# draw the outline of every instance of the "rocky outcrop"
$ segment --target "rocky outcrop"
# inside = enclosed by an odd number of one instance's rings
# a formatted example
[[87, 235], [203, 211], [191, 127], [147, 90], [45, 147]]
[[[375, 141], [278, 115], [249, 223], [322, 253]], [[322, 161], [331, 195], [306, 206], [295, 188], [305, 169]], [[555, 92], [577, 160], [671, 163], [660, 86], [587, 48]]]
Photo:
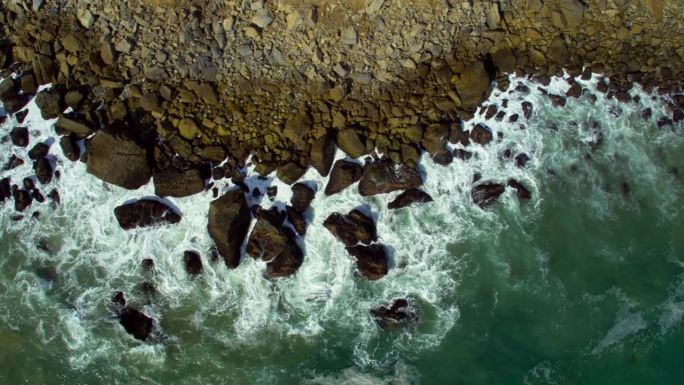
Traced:
[[416, 169], [406, 165], [400, 164], [396, 164], [388, 159], [384, 159], [367, 165], [366, 166], [359, 184], [359, 191], [362, 196], [369, 196], [386, 193], [399, 190], [404, 190], [421, 187], [422, 183], [422, 178]]
[[293, 208], [303, 213], [308, 210], [311, 203], [315, 197], [315, 192], [312, 188], [307, 185], [303, 183], [298, 183], [292, 186], [292, 196], [290, 202]]
[[389, 259], [386, 250], [382, 244], [374, 244], [370, 245], [358, 245], [346, 248], [347, 252], [355, 259], [358, 272], [370, 281], [374, 281], [383, 278], [388, 272], [388, 267]]
[[382, 328], [389, 328], [409, 324], [418, 321], [419, 317], [416, 311], [413, 309], [409, 300], [402, 298], [398, 298], [387, 305], [383, 305], [373, 309], [370, 312], [376, 323]]
[[474, 203], [483, 208], [489, 206], [494, 203], [505, 190], [505, 188], [502, 184], [488, 182], [477, 185], [472, 189], [471, 193], [471, 197]]
[[324, 193], [329, 196], [337, 193], [343, 190], [359, 180], [360, 180], [363, 173], [363, 167], [358, 163], [345, 160], [338, 160], [334, 165], [330, 174], [329, 180]]
[[247, 253], [254, 258], [263, 260], [267, 262], [267, 268], [264, 276], [271, 278], [284, 277], [294, 274], [303, 263], [303, 253], [296, 241], [296, 237], [292, 230], [284, 226], [285, 213], [280, 213], [276, 207], [269, 210], [261, 210], [258, 215], [256, 223], [248, 241], [247, 248]]
[[182, 197], [190, 196], [204, 191], [205, 187], [205, 176], [200, 168], [191, 168], [183, 170], [171, 167], [161, 170], [154, 170], [154, 180], [155, 194], [159, 196]]
[[398, 196], [392, 201], [388, 203], [388, 209], [397, 209], [405, 207], [416, 204], [432, 202], [433, 200], [431, 196], [425, 192], [419, 189], [411, 189], [405, 191]]
[[514, 179], [509, 179], [507, 182], [507, 186], [512, 188], [515, 191], [518, 198], [523, 201], [526, 201], [531, 199], [531, 192], [520, 182]]
[[136, 201], [118, 206], [114, 209], [114, 213], [117, 220], [122, 229], [127, 230], [141, 227], [145, 227], [168, 224], [175, 224], [181, 221], [181, 215], [168, 205], [158, 200], [148, 199], [141, 199]]
[[33, 167], [36, 177], [41, 184], [47, 184], [51, 182], [53, 175], [53, 168], [51, 163], [48, 159], [44, 158], [40, 158], [34, 162]]
[[12, 142], [15, 146], [22, 147], [27, 147], [29, 143], [29, 135], [28, 128], [23, 126], [19, 126], [14, 128], [10, 132], [10, 138]]
[[311, 166], [317, 170], [321, 176], [328, 176], [334, 160], [336, 149], [335, 141], [329, 135], [325, 135], [314, 141], [311, 145], [310, 156]]
[[138, 310], [130, 307], [126, 307], [119, 313], [119, 323], [123, 326], [127, 333], [131, 334], [136, 339], [143, 341], [147, 340], [151, 333], [154, 325], [154, 320]]
[[228, 192], [218, 199], [211, 202], [209, 211], [208, 228], [209, 233], [215, 244], [219, 254], [224, 260], [227, 266], [231, 268], [235, 268], [239, 265], [241, 256], [241, 247], [247, 234], [251, 220], [251, 214], [243, 193], [239, 188]]
[[183, 255], [183, 260], [186, 272], [192, 276], [196, 276], [202, 273], [203, 267], [200, 254], [198, 252], [191, 250], [186, 250]]
[[127, 189], [134, 190], [146, 184], [152, 176], [152, 169], [149, 162], [148, 150], [142, 146], [130, 136], [117, 134], [117, 132], [99, 131], [89, 140], [87, 150], [87, 172], [107, 182]]

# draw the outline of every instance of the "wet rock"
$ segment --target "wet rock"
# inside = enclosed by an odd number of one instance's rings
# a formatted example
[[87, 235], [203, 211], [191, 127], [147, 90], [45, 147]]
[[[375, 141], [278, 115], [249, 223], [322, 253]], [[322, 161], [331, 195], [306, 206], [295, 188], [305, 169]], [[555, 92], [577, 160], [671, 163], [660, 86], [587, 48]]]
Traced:
[[305, 235], [307, 226], [307, 222], [305, 217], [302, 212], [289, 205], [286, 208], [287, 216], [289, 221], [292, 225], [297, 233], [301, 236]]
[[40, 203], [44, 203], [45, 202], [45, 198], [44, 197], [38, 189], [31, 189], [33, 190], [29, 190], [32, 198], [36, 201]]
[[28, 110], [24, 110], [17, 112], [15, 115], [15, 117], [18, 123], [23, 123], [28, 114]]
[[30, 191], [34, 189], [35, 188], [35, 184], [32, 178], [27, 178], [24, 178], [22, 182], [24, 189], [27, 189], [25, 190]]
[[27, 127], [18, 126], [12, 129], [10, 133], [10, 138], [12, 142], [15, 146], [23, 147], [27, 147], [29, 143], [29, 132]]
[[405, 190], [421, 186], [423, 181], [418, 171], [413, 168], [406, 165], [396, 164], [387, 158], [367, 165], [364, 170], [359, 183], [359, 193], [363, 196], [369, 196], [386, 193], [399, 190]]
[[469, 135], [464, 129], [463, 122], [459, 120], [459, 121], [455, 122], [450, 125], [450, 132], [448, 141], [455, 144], [460, 142], [464, 146], [469, 145], [470, 141]]
[[150, 258], [146, 258], [141, 261], [141, 268], [146, 272], [151, 272], [154, 270], [155, 266], [154, 260]]
[[194, 276], [201, 274], [203, 267], [200, 255], [198, 252], [189, 250], [184, 252], [183, 258], [185, 269], [189, 275]]
[[431, 202], [434, 200], [430, 195], [419, 189], [411, 189], [405, 191], [394, 199], [393, 201], [388, 203], [388, 209], [397, 209], [405, 207], [416, 204]]
[[141, 199], [139, 200], [121, 205], [115, 208], [114, 213], [121, 228], [126, 230], [140, 227], [144, 227], [168, 224], [175, 224], [181, 221], [181, 215], [171, 207], [161, 201], [150, 199]]
[[36, 105], [40, 109], [42, 118], [47, 120], [56, 118], [67, 108], [58, 90], [53, 87], [42, 91], [37, 94], [35, 100]]
[[525, 153], [521, 153], [517, 155], [516, 154], [515, 160], [516, 166], [522, 168], [526, 166], [530, 159], [528, 155]]
[[329, 180], [324, 193], [329, 196], [338, 193], [351, 185], [361, 179], [363, 172], [363, 167], [357, 163], [344, 160], [338, 160], [334, 165], [330, 174]]
[[321, 176], [327, 176], [331, 169], [334, 160], [336, 149], [335, 142], [329, 136], [325, 135], [312, 143], [310, 152], [311, 166], [317, 170]]
[[95, 131], [85, 122], [80, 118], [74, 115], [63, 115], [59, 117], [56, 123], [55, 128], [58, 133], [67, 134], [72, 134], [80, 138], [84, 138], [88, 136]]
[[460, 149], [456, 149], [455, 151], [454, 149], [454, 157], [461, 160], [465, 161], [471, 158], [472, 157], [472, 153], [468, 151]]
[[171, 167], [161, 170], [154, 169], [154, 180], [155, 194], [159, 196], [182, 197], [190, 196], [204, 191], [205, 187], [205, 179], [201, 169], [195, 168], [190, 168], [185, 170], [181, 170]]
[[531, 198], [531, 192], [520, 182], [514, 179], [509, 179], [507, 183], [507, 186], [512, 188], [515, 190], [517, 197], [521, 200], [530, 200]]
[[247, 253], [256, 259], [261, 259], [267, 262], [267, 268], [265, 274], [268, 278], [284, 277], [294, 274], [303, 262], [303, 253], [297, 244], [295, 234], [288, 228], [283, 225], [284, 215], [277, 210], [277, 208], [273, 208], [269, 210], [261, 210], [257, 218], [257, 221], [251, 234], [247, 246]]
[[294, 162], [288, 162], [278, 167], [276, 174], [279, 179], [283, 182], [289, 185], [294, 183], [302, 177], [306, 172], [307, 168], [300, 165]]
[[141, 312], [133, 308], [127, 307], [120, 312], [119, 319], [119, 323], [123, 326], [127, 333], [131, 334], [136, 339], [144, 341], [148, 338], [154, 325], [154, 320]]
[[134, 190], [144, 185], [150, 180], [152, 173], [148, 158], [148, 151], [134, 140], [128, 137], [104, 131], [98, 131], [91, 139], [88, 145], [87, 158], [87, 171], [104, 181], [127, 189]]
[[434, 155], [443, 152], [445, 148], [449, 134], [449, 127], [444, 124], [432, 124], [428, 125], [424, 132], [420, 143], [427, 152]]
[[496, 183], [483, 183], [474, 187], [471, 191], [471, 197], [474, 203], [483, 208], [484, 208], [494, 203], [505, 190], [505, 188], [503, 185]]
[[526, 120], [528, 120], [532, 117], [533, 109], [534, 109], [532, 103], [528, 101], [524, 101], [521, 105], [522, 107], [524, 116]]
[[574, 82], [568, 90], [565, 95], [566, 97], [571, 98], [579, 98], [582, 94], [582, 87], [579, 83], [575, 82]]
[[33, 164], [33, 169], [38, 180], [42, 184], [47, 184], [51, 182], [53, 175], [53, 170], [51, 162], [47, 158], [42, 158], [37, 160]]
[[269, 200], [270, 201], [274, 201], [277, 194], [278, 189], [277, 186], [270, 186], [268, 187], [267, 188], [267, 196]]
[[17, 212], [22, 212], [32, 204], [33, 199], [28, 191], [22, 189], [14, 188], [12, 190], [12, 195], [15, 202], [14, 207]]
[[3, 167], [3, 170], [6, 171], [13, 169], [20, 166], [24, 164], [24, 160], [20, 158], [13, 154], [8, 161]]
[[11, 179], [9, 177], [5, 177], [0, 180], [0, 202], [4, 202], [12, 197], [11, 183]]
[[371, 314], [378, 325], [382, 328], [392, 327], [415, 322], [419, 319], [418, 315], [410, 306], [410, 302], [406, 299], [401, 298], [395, 300], [390, 304], [381, 306], [377, 308], [371, 309]]
[[292, 196], [290, 202], [293, 208], [303, 213], [308, 209], [311, 203], [315, 197], [315, 191], [307, 185], [303, 183], [298, 183], [292, 186]]
[[209, 211], [208, 230], [211, 237], [214, 241], [219, 254], [222, 256], [227, 266], [231, 268], [236, 268], [239, 264], [241, 256], [240, 250], [248, 231], [251, 220], [251, 214], [242, 190], [237, 189], [228, 192], [218, 199], [211, 202]]
[[553, 106], [558, 107], [564, 107], [566, 104], [566, 99], [563, 97], [558, 95], [552, 94], [548, 94], [549, 99], [550, 99]]
[[65, 157], [73, 162], [79, 160], [81, 151], [76, 138], [70, 135], [60, 137], [59, 144]]
[[121, 307], [125, 307], [126, 305], [126, 300], [123, 292], [119, 291], [116, 291], [110, 300], [116, 305]]
[[323, 223], [324, 227], [340, 240], [348, 247], [354, 246], [359, 243], [368, 244], [377, 241], [377, 233], [375, 224], [373, 220], [358, 209], [355, 209], [346, 215], [335, 213], [331, 214]]
[[490, 142], [493, 138], [491, 130], [483, 124], [478, 124], [470, 131], [470, 138], [476, 143], [483, 145], [485, 145]]
[[366, 148], [364, 143], [362, 139], [357, 132], [353, 129], [345, 129], [338, 132], [337, 137], [337, 143], [340, 148], [348, 155], [353, 158], [358, 158], [366, 154]]
[[37, 143], [28, 153], [30, 159], [35, 160], [46, 157], [47, 156], [49, 152], [50, 146], [44, 143]]
[[10, 114], [14, 114], [18, 112], [24, 108], [28, 104], [30, 100], [30, 96], [24, 95], [15, 94], [10, 96], [1, 98], [5, 111]]
[[358, 272], [369, 280], [373, 281], [381, 278], [388, 274], [388, 257], [384, 246], [377, 244], [373, 244], [371, 245], [358, 245], [346, 248], [347, 252], [355, 259]]
[[53, 205], [57, 205], [61, 204], [61, 198], [59, 192], [55, 189], [54, 189], [48, 194], [48, 198], [51, 199]]
[[454, 158], [453, 154], [450, 150], [446, 149], [444, 149], [444, 150], [432, 156], [432, 160], [437, 164], [441, 165], [446, 166], [452, 163]]

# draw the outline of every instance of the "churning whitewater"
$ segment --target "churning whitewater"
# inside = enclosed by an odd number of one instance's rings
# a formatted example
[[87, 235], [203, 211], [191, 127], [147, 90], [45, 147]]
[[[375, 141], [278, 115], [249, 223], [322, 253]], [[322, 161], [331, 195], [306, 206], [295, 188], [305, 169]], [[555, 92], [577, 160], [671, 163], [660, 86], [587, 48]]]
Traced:
[[[62, 203], [34, 203], [21, 219], [7, 201], [0, 210], [3, 235], [0, 244], [0, 341], [0, 364], [10, 368], [5, 383], [20, 379], [33, 383], [95, 383], [105, 380], [114, 383], [400, 384], [433, 383], [440, 377], [426, 372], [448, 368], [424, 362], [433, 354], [454, 345], [452, 370], [482, 374], [491, 369], [459, 368], [459, 363], [476, 366], [474, 356], [464, 361], [462, 349], [477, 343], [458, 336], [483, 342], [488, 334], [462, 318], [483, 300], [494, 315], [511, 292], [558, 293], [558, 313], [611, 298], [610, 325], [586, 338], [579, 354], [584, 358], [599, 356], [636, 336], [651, 345], [678, 329], [684, 311], [682, 243], [669, 243], [663, 264], [673, 263], [663, 288], [647, 311], [638, 307], [650, 299], [634, 299], [619, 282], [597, 294], [588, 285], [582, 294], [572, 293], [574, 276], [555, 274], [555, 261], [539, 238], [551, 207], [566, 210], [562, 220], [576, 225], [572, 212], [586, 212], [596, 223], [613, 223], [617, 215], [635, 215], [648, 207], [649, 217], [665, 226], [682, 222], [682, 188], [676, 167], [684, 160], [680, 126], [658, 128], [654, 121], [665, 115], [663, 98], [633, 88], [631, 96], [639, 96], [639, 104], [621, 104], [596, 91], [596, 75], [589, 81], [577, 80], [598, 98], [568, 99], [566, 108], [558, 108], [528, 79], [512, 76], [508, 92], [495, 91], [486, 104], [505, 105], [506, 119], [486, 121], [495, 139], [487, 145], [450, 145], [473, 153], [472, 157], [441, 167], [424, 154], [420, 163], [425, 189], [435, 202], [390, 211], [386, 205], [400, 193], [362, 198], [354, 186], [327, 198], [323, 192], [327, 180], [311, 168], [303, 178], [317, 187], [306, 236], [299, 240], [306, 256], [300, 270], [289, 278], [269, 280], [262, 276], [266, 263], [245, 257], [236, 270], [210, 259], [212, 241], [206, 230], [212, 190], [188, 198], [170, 199], [183, 216], [179, 224], [123, 231], [113, 213], [114, 207], [132, 199], [155, 195], [151, 184], [133, 192], [109, 185], [88, 174], [84, 163], [67, 161], [57, 144], [52, 121], [43, 120], [34, 102], [30, 102], [24, 124], [29, 128], [31, 145], [22, 150], [6, 140], [0, 145], [0, 164], [5, 165], [13, 154], [25, 160], [24, 164], [1, 174], [18, 184], [33, 172], [26, 150], [39, 141], [51, 145], [51, 158], [59, 175], [47, 186], [39, 186], [44, 195], [56, 188]], [[377, 220], [379, 242], [389, 245], [391, 259], [389, 275], [373, 283], [359, 277], [343, 246], [321, 223], [333, 212], [345, 213], [360, 206]], [[111, 309], [110, 297], [117, 291], [125, 292], [128, 302], [155, 319], [156, 333], [144, 344], [125, 332]], [[471, 201], [474, 176], [503, 184], [512, 177], [530, 190], [533, 199], [521, 202], [510, 187], [490, 209], [481, 209]], [[420, 322], [397, 329], [380, 329], [368, 311], [398, 298], [408, 298], [419, 312]], [[262, 191], [260, 198], [250, 197], [250, 203], [283, 207], [290, 200], [291, 188], [271, 176], [263, 179], [248, 166], [246, 184]], [[524, 378], [511, 379], [515, 383], [565, 383], [564, 364], [542, 359], [525, 367]], [[187, 249], [202, 254], [203, 274], [191, 278], [183, 268], [182, 256]], [[600, 259], [624, 260], [634, 245], [615, 248], [618, 242], [590, 252]], [[483, 274], [496, 283], [493, 297], [471, 281]], [[553, 78], [546, 90], [563, 95], [570, 85], [561, 77]], [[525, 121], [522, 101], [530, 101], [534, 108], [531, 120]], [[492, 319], [483, 314], [480, 323], [505, 326], [506, 318]], [[26, 371], [33, 359], [43, 360], [46, 370]], [[0, 128], [4, 137], [18, 122], [10, 117]], [[145, 272], [140, 263], [149, 257], [155, 261], [154, 271]], [[486, 120], [483, 113], [466, 123], [466, 130]], [[213, 183], [223, 192], [234, 187], [225, 179]], [[530, 160], [521, 168], [513, 158], [524, 152]], [[267, 186], [278, 187], [273, 202], [266, 195]], [[140, 287], [147, 280], [157, 289], [148, 294]], [[471, 376], [465, 383], [487, 383], [484, 377]], [[646, 122], [640, 114], [649, 107], [654, 115]], [[537, 344], [531, 334], [516, 343]], [[521, 330], [508, 328], [509, 334], [527, 335]], [[521, 117], [516, 124], [508, 121], [513, 113]], [[583, 239], [575, 239], [577, 249], [582, 249]]]

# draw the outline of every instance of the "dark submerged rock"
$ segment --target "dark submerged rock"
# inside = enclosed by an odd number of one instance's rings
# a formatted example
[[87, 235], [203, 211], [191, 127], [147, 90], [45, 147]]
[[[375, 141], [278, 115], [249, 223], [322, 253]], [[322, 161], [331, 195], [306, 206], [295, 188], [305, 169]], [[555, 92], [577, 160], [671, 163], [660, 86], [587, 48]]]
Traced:
[[192, 276], [198, 275], [202, 273], [203, 267], [200, 255], [198, 252], [190, 250], [184, 252], [183, 259], [185, 268], [188, 273]]
[[507, 186], [513, 188], [516, 192], [516, 194], [520, 200], [530, 200], [531, 198], [531, 192], [520, 182], [514, 179], [509, 179], [507, 183]]
[[430, 195], [419, 189], [411, 189], [405, 191], [394, 199], [392, 202], [388, 203], [388, 209], [397, 209], [405, 207], [411, 205], [422, 203], [432, 202], [434, 200]]
[[127, 333], [131, 334], [136, 339], [144, 341], [148, 338], [154, 325], [154, 320], [136, 309], [128, 307], [125, 307], [121, 312], [119, 316], [119, 323], [123, 326]]
[[222, 256], [227, 266], [231, 268], [236, 268], [239, 264], [241, 255], [240, 250], [248, 231], [251, 220], [251, 214], [242, 190], [237, 189], [228, 192], [221, 197], [211, 202], [209, 211], [208, 230], [211, 237], [214, 241], [219, 254]]
[[134, 202], [122, 205], [115, 208], [114, 213], [120, 226], [126, 230], [141, 227], [146, 227], [165, 224], [174, 224], [180, 222], [181, 216], [171, 207], [159, 201], [150, 199], [142, 199]]
[[410, 323], [416, 322], [419, 318], [417, 313], [411, 308], [409, 300], [402, 298], [393, 301], [388, 305], [383, 305], [373, 309], [370, 312], [376, 323], [382, 328], [392, 327], [404, 325]]
[[8, 199], [12, 197], [11, 180], [9, 177], [5, 177], [0, 180], [0, 202], [3, 202]]
[[32, 204], [33, 199], [29, 191], [23, 189], [13, 188], [12, 195], [16, 204], [14, 206], [16, 211], [22, 212]]
[[338, 160], [334, 165], [330, 174], [329, 180], [325, 190], [325, 195], [333, 195], [343, 190], [359, 180], [360, 180], [363, 173], [363, 167], [357, 163], [344, 160]]
[[522, 107], [524, 116], [526, 120], [529, 120], [532, 116], [533, 110], [534, 108], [532, 103], [528, 101], [524, 101], [521, 105]]
[[423, 182], [421, 177], [417, 170], [409, 166], [401, 164], [396, 164], [387, 158], [367, 165], [364, 170], [359, 183], [359, 191], [362, 196], [369, 196], [386, 193], [399, 190], [405, 190], [421, 186]]
[[494, 203], [505, 190], [505, 188], [503, 185], [496, 183], [483, 183], [474, 187], [471, 191], [471, 197], [474, 203], [478, 205], [482, 208], [484, 208]]

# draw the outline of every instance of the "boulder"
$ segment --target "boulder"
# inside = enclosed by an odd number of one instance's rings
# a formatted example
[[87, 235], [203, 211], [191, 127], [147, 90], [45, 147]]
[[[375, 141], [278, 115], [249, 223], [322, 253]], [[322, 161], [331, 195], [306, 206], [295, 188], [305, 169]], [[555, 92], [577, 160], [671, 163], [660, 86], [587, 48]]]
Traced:
[[159, 196], [182, 197], [190, 196], [204, 191], [205, 187], [205, 179], [201, 169], [195, 168], [190, 168], [185, 170], [181, 170], [171, 167], [162, 170], [154, 169], [154, 180], [155, 194]]
[[67, 134], [72, 134], [80, 138], [84, 138], [88, 136], [95, 131], [85, 122], [81, 119], [74, 115], [63, 115], [58, 118], [55, 127], [58, 133]]
[[307, 168], [302, 166], [295, 162], [289, 162], [279, 166], [276, 172], [277, 177], [283, 182], [289, 185], [293, 184], [303, 176], [306, 172]]
[[144, 341], [148, 338], [152, 330], [154, 324], [154, 320], [134, 308], [126, 307], [121, 312], [119, 315], [119, 323], [123, 326], [127, 333], [131, 334], [136, 339]]
[[189, 275], [194, 276], [201, 274], [203, 267], [200, 255], [197, 251], [188, 250], [184, 252], [183, 258], [184, 264], [186, 270]]
[[586, 6], [582, 1], [578, 0], [559, 0], [559, 7], [561, 12], [562, 18], [562, 25], [567, 29], [571, 30], [575, 30], [579, 25], [583, 19], [584, 13]]
[[6, 112], [10, 114], [14, 114], [18, 112], [24, 108], [28, 104], [30, 100], [30, 95], [25, 95], [16, 94], [8, 96], [2, 98], [3, 107]]
[[295, 230], [300, 236], [304, 236], [306, 232], [307, 224], [307, 220], [302, 212], [289, 205], [286, 207], [286, 211], [289, 222], [291, 223]]
[[418, 187], [422, 185], [422, 178], [417, 170], [408, 166], [394, 163], [388, 159], [384, 159], [367, 165], [364, 170], [359, 185], [359, 191], [362, 196], [370, 196], [400, 190], [405, 190]]
[[358, 133], [353, 129], [345, 129], [338, 132], [337, 137], [337, 143], [340, 148], [348, 155], [353, 158], [358, 158], [366, 154], [366, 148], [364, 143]]
[[241, 256], [241, 247], [247, 234], [251, 220], [251, 214], [242, 190], [237, 189], [228, 192], [221, 197], [211, 202], [209, 211], [208, 226], [208, 230], [211, 237], [214, 241], [218, 252], [223, 258], [228, 267], [233, 268], [238, 267]]
[[296, 237], [293, 231], [283, 225], [285, 216], [275, 208], [268, 210], [261, 210], [257, 217], [257, 221], [251, 234], [247, 246], [247, 253], [256, 259], [261, 259], [267, 262], [267, 268], [265, 275], [270, 278], [282, 277], [291, 275], [296, 272], [303, 262], [303, 253], [296, 241]]
[[316, 140], [311, 144], [310, 157], [311, 166], [315, 168], [319, 173], [323, 177], [327, 176], [332, 166], [335, 156], [336, 148], [334, 140], [327, 135], [326, 135]]
[[445, 148], [445, 149], [438, 153], [432, 156], [432, 160], [437, 164], [441, 165], [446, 166], [452, 163], [454, 158], [454, 154], [450, 150]]
[[428, 125], [424, 132], [420, 143], [427, 152], [434, 155], [443, 152], [445, 148], [449, 134], [449, 127], [444, 124], [432, 124]]
[[526, 120], [528, 120], [532, 117], [533, 109], [533, 105], [531, 102], [527, 101], [523, 101], [521, 105], [522, 107], [524, 116]]
[[397, 209], [401, 208], [415, 204], [431, 202], [434, 201], [430, 195], [419, 189], [411, 189], [405, 191], [395, 198], [392, 202], [388, 203], [388, 209]]
[[293, 208], [303, 213], [308, 209], [311, 203], [315, 197], [315, 191], [307, 185], [303, 183], [298, 183], [292, 186], [292, 196], [290, 202]]
[[520, 182], [514, 179], [509, 179], [507, 182], [507, 186], [513, 188], [516, 192], [517, 197], [522, 201], [526, 201], [531, 199], [531, 192]]
[[121, 205], [115, 208], [114, 213], [121, 228], [126, 230], [141, 227], [145, 227], [166, 224], [175, 224], [181, 221], [181, 215], [168, 205], [158, 200], [148, 199], [141, 199], [139, 200]]
[[6, 200], [11, 198], [12, 196], [11, 184], [11, 180], [9, 177], [5, 177], [0, 180], [0, 202], [4, 202]]
[[490, 183], [483, 183], [476, 186], [471, 190], [471, 197], [474, 203], [478, 205], [482, 208], [484, 208], [494, 203], [505, 190], [505, 188], [502, 184], [488, 182]]
[[401, 298], [394, 300], [391, 304], [380, 306], [371, 310], [371, 314], [375, 321], [381, 328], [394, 327], [409, 323], [416, 322], [419, 318], [417, 313], [411, 308], [410, 303], [407, 299]]
[[53, 172], [53, 168], [51, 163], [47, 158], [43, 158], [36, 160], [33, 164], [33, 169], [35, 173], [36, 177], [41, 184], [48, 184], [52, 180]]
[[485, 67], [484, 63], [478, 61], [468, 66], [456, 76], [452, 79], [461, 102], [460, 107], [467, 110], [471, 110], [478, 106], [488, 95], [491, 85], [491, 78]]
[[338, 160], [334, 165], [325, 189], [325, 194], [329, 196], [338, 193], [351, 185], [361, 179], [363, 172], [363, 167], [359, 164], [354, 162], [343, 160]]
[[346, 215], [335, 213], [331, 214], [323, 223], [324, 227], [340, 240], [348, 247], [357, 245], [358, 243], [369, 244], [377, 240], [377, 235], [376, 226], [373, 220], [358, 209], [355, 209]]
[[517, 155], [516, 156], [515, 158], [516, 166], [522, 168], [526, 166], [526, 165], [530, 160], [529, 156], [525, 153], [521, 153]]
[[60, 138], [59, 144], [65, 157], [71, 161], [78, 161], [80, 157], [80, 152], [81, 152], [80, 148], [77, 143], [77, 138], [71, 135], [67, 135]]
[[29, 132], [27, 127], [20, 126], [13, 128], [10, 132], [10, 138], [12, 143], [16, 146], [23, 147], [27, 147], [29, 143]]
[[548, 94], [548, 96], [551, 101], [553, 106], [558, 107], [564, 107], [566, 104], [566, 99], [563, 97], [558, 95], [552, 94]]
[[3, 171], [6, 171], [11, 170], [24, 164], [24, 160], [20, 158], [13, 154], [14, 155], [11, 155], [8, 161], [3, 167]]
[[385, 276], [388, 271], [388, 257], [384, 246], [377, 244], [370, 245], [358, 245], [346, 248], [347, 252], [356, 259], [356, 264], [358, 272], [369, 280], [377, 280]]
[[137, 142], [125, 135], [119, 135], [102, 130], [96, 133], [89, 141], [87, 155], [87, 172], [107, 182], [131, 190], [137, 189], [147, 183], [152, 175], [152, 170], [149, 164], [148, 151]]
[[663, 15], [663, 11], [665, 4], [665, 0], [643, 0], [643, 2], [653, 18], [654, 18], [655, 22], [659, 23], [662, 19]]
[[49, 153], [50, 146], [45, 143], [40, 143], [36, 144], [28, 153], [30, 159], [35, 160], [46, 157]]
[[455, 144], [460, 142], [464, 146], [469, 145], [470, 141], [468, 134], [464, 129], [463, 125], [463, 121], [459, 119], [458, 121], [450, 124], [449, 129], [450, 131], [448, 141]]
[[15, 202], [14, 206], [16, 211], [22, 212], [32, 204], [33, 199], [30, 194], [27, 190], [19, 189], [13, 186], [12, 191], [12, 195]]
[[470, 131], [470, 138], [476, 143], [481, 145], [485, 145], [490, 142], [493, 138], [491, 130], [483, 124], [478, 124]]
[[47, 120], [57, 118], [66, 108], [66, 107], [59, 92], [54, 87], [52, 88], [46, 89], [38, 93], [35, 99], [35, 103], [41, 111], [42, 118]]

